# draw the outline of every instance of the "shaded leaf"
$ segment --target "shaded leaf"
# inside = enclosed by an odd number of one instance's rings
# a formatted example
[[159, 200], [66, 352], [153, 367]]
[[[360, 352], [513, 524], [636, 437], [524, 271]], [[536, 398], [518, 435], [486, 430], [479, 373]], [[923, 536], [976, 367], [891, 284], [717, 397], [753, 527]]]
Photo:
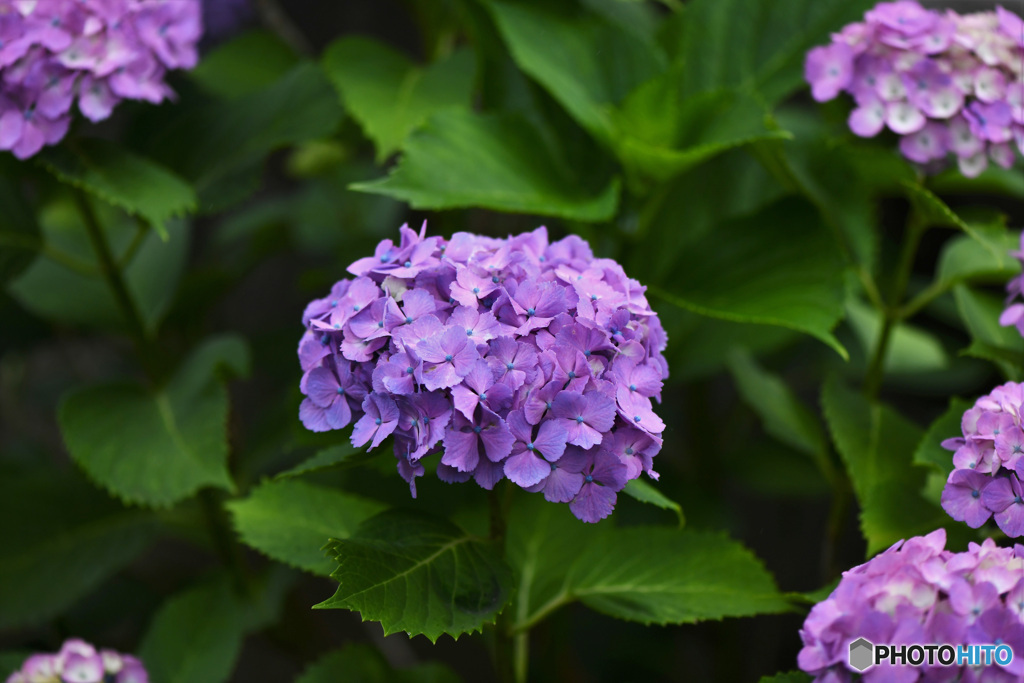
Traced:
[[147, 513], [127, 510], [77, 478], [46, 473], [32, 476], [3, 476], [0, 480], [0, 538], [4, 539], [0, 554], [0, 628], [42, 622], [54, 617], [97, 588], [100, 583], [133, 561], [155, 537], [158, 529], [155, 519]]
[[469, 109], [475, 69], [472, 53], [467, 50], [457, 51], [442, 61], [423, 67], [417, 67], [404, 55], [383, 43], [363, 37], [352, 36], [339, 39], [329, 46], [323, 55], [323, 67], [340, 94], [347, 109], [358, 121], [376, 147], [378, 163], [398, 150], [410, 132], [425, 122], [433, 112], [448, 108]]
[[653, 505], [662, 509], [673, 511], [677, 516], [680, 529], [685, 525], [685, 518], [681, 506], [676, 502], [672, 500], [647, 481], [642, 479], [633, 479], [628, 482], [623, 490], [624, 493], [641, 502]]
[[83, 190], [100, 199], [146, 220], [167, 240], [166, 220], [182, 216], [195, 210], [197, 201], [194, 190], [187, 182], [156, 162], [137, 155], [109, 141], [97, 139], [82, 139], [75, 142], [45, 149], [38, 157], [38, 161], [62, 181]]
[[978, 355], [997, 364], [1006, 377], [1015, 380], [1021, 377], [1020, 367], [1024, 358], [1024, 341], [1015, 327], [999, 325], [999, 317], [1004, 307], [1002, 298], [971, 289], [965, 285], [959, 284], [953, 287], [954, 296], [961, 319], [973, 339], [970, 349], [972, 355]]
[[[923, 329], [907, 323], [896, 323], [891, 330], [884, 362], [885, 373], [930, 373], [949, 367], [949, 359], [941, 343], [934, 335]], [[846, 309], [848, 322], [861, 343], [865, 357], [872, 357], [882, 325], [882, 317], [880, 313], [857, 298], [851, 297], [847, 302]]]
[[949, 409], [929, 426], [914, 452], [913, 463], [930, 466], [946, 478], [953, 469], [953, 452], [941, 447], [941, 441], [962, 435], [961, 423], [964, 412], [973, 406], [973, 403], [957, 398], [952, 398]]
[[360, 523], [383, 510], [385, 505], [360, 496], [298, 481], [263, 482], [247, 498], [226, 503], [242, 541], [274, 559], [319, 575], [329, 576], [338, 564], [324, 556], [323, 548], [330, 538], [343, 539], [349, 537]]
[[204, 56], [197, 66], [189, 72], [189, 77], [197, 82], [205, 90], [214, 96], [231, 99], [252, 94], [270, 86], [298, 64], [300, 58], [277, 35], [265, 30], [252, 30], [220, 45]]
[[736, 219], [720, 225], [711, 233], [689, 246], [685, 267], [679, 269], [670, 288], [648, 290], [656, 297], [696, 313], [741, 322], [777, 325], [807, 333], [824, 342], [846, 359], [847, 353], [831, 333], [842, 314], [843, 284], [842, 260], [832, 238], [814, 209], [800, 200], [788, 199], [776, 203], [752, 216]]
[[375, 453], [369, 453], [361, 448], [355, 448], [348, 443], [330, 447], [319, 451], [311, 457], [294, 467], [276, 475], [276, 479], [286, 479], [337, 467], [349, 466], [359, 464], [376, 457]]
[[39, 227], [32, 208], [24, 196], [22, 189], [17, 181], [13, 165], [0, 159], [0, 205], [3, 209], [0, 213], [0, 285], [4, 285], [27, 268], [42, 245]]
[[337, 683], [341, 678], [347, 683], [456, 683], [461, 679], [443, 664], [433, 662], [424, 663], [405, 669], [395, 670], [390, 667], [379, 652], [366, 644], [353, 644], [325, 655], [312, 665], [297, 679], [295, 683]]
[[228, 400], [226, 387], [217, 379], [215, 369], [228, 359], [217, 358], [217, 353], [238, 349], [233, 342], [221, 339], [208, 342], [193, 353], [164, 389], [155, 392], [140, 385], [124, 383], [96, 386], [72, 392], [61, 403], [58, 414], [62, 434], [73, 459], [95, 481], [128, 502], [164, 507], [190, 496], [203, 486], [214, 486], [231, 490], [234, 486], [227, 469], [228, 449], [226, 427]]
[[810, 675], [802, 671], [792, 671], [781, 673], [770, 676], [765, 676], [760, 679], [759, 683], [809, 683], [813, 680]]
[[397, 166], [387, 178], [351, 185], [352, 189], [386, 195], [407, 202], [415, 209], [441, 209], [479, 207], [502, 211], [546, 215], [585, 221], [605, 221], [614, 214], [618, 200], [618, 181], [612, 181], [599, 193], [587, 193], [579, 185], [572, 170], [554, 156], [532, 124], [516, 115], [478, 115], [465, 112], [447, 111], [434, 114], [426, 125], [410, 135], [404, 146], [404, 152]]
[[962, 282], [978, 279], [991, 279], [998, 282], [1004, 282], [1021, 272], [1020, 262], [1009, 256], [1009, 251], [1018, 248], [1019, 238], [1007, 231], [1005, 225], [996, 223], [988, 225], [976, 225], [975, 229], [982, 237], [984, 244], [968, 236], [955, 237], [944, 246], [937, 267], [936, 280], [943, 289]]
[[410, 635], [423, 634], [433, 643], [443, 634], [454, 636], [482, 630], [484, 624], [493, 622], [507, 601], [511, 584], [511, 572], [493, 543], [468, 534], [449, 522], [417, 514], [388, 511], [369, 519], [348, 540], [332, 540], [325, 549], [339, 564], [332, 576], [340, 584], [334, 596], [314, 607], [319, 608], [343, 608], [358, 611], [364, 620], [380, 621], [385, 635], [403, 630]]

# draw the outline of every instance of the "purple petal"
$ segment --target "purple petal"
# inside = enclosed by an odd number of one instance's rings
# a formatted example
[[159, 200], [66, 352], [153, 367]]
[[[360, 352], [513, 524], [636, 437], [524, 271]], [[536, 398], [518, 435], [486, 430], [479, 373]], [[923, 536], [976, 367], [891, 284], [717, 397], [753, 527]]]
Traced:
[[520, 453], [507, 458], [504, 462], [504, 473], [511, 481], [524, 488], [532, 486], [538, 483], [551, 473], [551, 468], [549, 463], [527, 449]]
[[609, 488], [592, 483], [588, 483], [583, 485], [580, 491], [570, 503], [570, 508], [574, 515], [582, 521], [590, 523], [595, 523], [608, 516], [612, 513], [616, 500], [616, 493]]

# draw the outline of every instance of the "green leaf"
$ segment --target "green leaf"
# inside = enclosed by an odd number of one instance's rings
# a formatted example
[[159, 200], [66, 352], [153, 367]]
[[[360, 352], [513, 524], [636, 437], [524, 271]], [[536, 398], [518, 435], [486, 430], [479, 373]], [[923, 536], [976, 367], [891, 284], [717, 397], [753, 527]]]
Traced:
[[[1014, 326], [1003, 326], [999, 325], [999, 317], [1004, 307], [1002, 298], [982, 292], [970, 289], [964, 284], [954, 286], [953, 291], [960, 317], [973, 339], [970, 349], [971, 353], [995, 362], [1007, 377], [1015, 380], [1021, 377], [1019, 368], [1024, 357], [1024, 340]], [[1016, 363], [1011, 362], [1013, 358], [1018, 359]]]
[[259, 187], [265, 158], [273, 151], [289, 145], [331, 136], [340, 124], [342, 113], [336, 94], [320, 68], [312, 63], [301, 63], [267, 88], [230, 101], [217, 102], [185, 110], [151, 136], [149, 144], [153, 154], [193, 184], [199, 195], [201, 210], [205, 212], [220, 210], [245, 198]]
[[351, 185], [352, 189], [386, 195], [407, 202], [415, 209], [443, 209], [477, 207], [509, 212], [544, 215], [584, 221], [606, 221], [614, 214], [618, 201], [619, 183], [614, 179], [599, 193], [589, 193], [580, 187], [574, 172], [548, 148], [540, 134], [527, 120], [512, 114], [480, 115], [450, 110], [433, 115], [426, 125], [410, 135], [404, 146], [404, 152], [397, 166], [387, 178]]
[[39, 475], [17, 476], [4, 475], [0, 480], [0, 538], [4, 539], [0, 554], [0, 629], [50, 620], [94, 590], [105, 580], [133, 561], [155, 537], [158, 529], [155, 519], [148, 513], [126, 510], [78, 478], [47, 472]]
[[733, 220], [717, 226], [714, 231], [689, 246], [684, 266], [678, 270], [670, 289], [650, 288], [649, 293], [672, 304], [699, 314], [741, 322], [777, 325], [810, 334], [830, 346], [845, 359], [848, 354], [831, 332], [842, 315], [843, 271], [842, 260], [833, 239], [812, 207], [799, 200], [786, 199], [748, 217]]
[[248, 587], [251, 597], [245, 599], [226, 576], [220, 575], [176, 595], [167, 600], [156, 614], [139, 648], [139, 656], [144, 663], [152, 680], [157, 683], [222, 683], [229, 680], [246, 634], [259, 630], [276, 621], [285, 594], [293, 581], [293, 574], [281, 571], [274, 571]]
[[[897, 323], [893, 327], [886, 351], [884, 366], [886, 373], [930, 373], [947, 368], [949, 364], [949, 359], [940, 341], [933, 335], [925, 330], [906, 323]], [[848, 322], [861, 343], [866, 358], [872, 357], [882, 325], [882, 317], [880, 313], [857, 298], [851, 297], [847, 302], [846, 309]]]
[[645, 480], [639, 479], [633, 479], [628, 482], [623, 490], [624, 493], [641, 502], [653, 505], [662, 509], [673, 511], [677, 515], [679, 529], [685, 525], [685, 518], [681, 506]]
[[4, 285], [26, 269], [42, 246], [40, 231], [32, 208], [26, 199], [23, 190], [17, 180], [16, 171], [12, 163], [0, 161], [0, 205], [3, 209], [0, 213], [0, 286]]
[[1010, 258], [998, 240], [994, 241], [990, 232], [980, 230], [957, 214], [940, 198], [917, 181], [907, 181], [900, 182], [903, 188], [909, 198], [928, 225], [933, 225], [951, 227], [962, 230], [983, 247], [990, 252], [993, 258], [1000, 263]]
[[825, 382], [822, 395], [822, 405], [833, 440], [846, 466], [860, 507], [861, 530], [867, 541], [869, 556], [901, 539], [931, 531], [947, 522], [948, 518], [941, 510], [917, 494], [924, 486], [927, 469], [913, 465], [913, 456], [922, 436], [922, 430], [889, 407], [869, 401], [845, 387], [834, 374]]
[[942, 441], [962, 435], [961, 421], [965, 412], [972, 407], [973, 403], [957, 398], [952, 398], [949, 409], [929, 426], [914, 452], [913, 461], [916, 464], [929, 466], [946, 478], [953, 469], [953, 453], [940, 445]]
[[[63, 198], [46, 205], [40, 215], [40, 224], [47, 246], [64, 254], [70, 263], [78, 265], [78, 270], [41, 253], [28, 269], [9, 284], [9, 292], [24, 308], [43, 318], [65, 324], [87, 325], [118, 329], [125, 327], [124, 319], [107, 285], [100, 277], [95, 254], [79, 215], [71, 202]], [[126, 286], [138, 308], [148, 330], [153, 333], [173, 300], [188, 255], [191, 227], [180, 220], [167, 223], [169, 240], [165, 242], [154, 232], [143, 235], [141, 244], [123, 270]], [[115, 256], [122, 262], [140, 228], [118, 211], [100, 204], [103, 230]]]
[[824, 431], [819, 419], [798, 398], [779, 377], [762, 369], [745, 349], [737, 347], [730, 354], [728, 366], [742, 398], [760, 416], [766, 432], [782, 442], [811, 457], [828, 477], [832, 475], [832, 466], [828, 459], [828, 447]]
[[386, 635], [400, 631], [413, 635], [424, 634], [432, 643], [446, 633], [456, 638], [463, 633], [482, 631], [484, 623], [492, 623], [507, 601], [511, 582], [511, 572], [494, 543], [470, 535], [449, 522], [422, 515], [388, 511], [369, 519], [348, 540], [332, 540], [325, 548], [339, 564], [332, 577], [341, 583], [334, 596], [314, 607], [319, 608], [344, 608], [360, 612], [363, 620], [379, 621]]
[[168, 219], [185, 215], [196, 209], [197, 199], [193, 188], [177, 175], [153, 161], [137, 155], [109, 141], [97, 139], [83, 139], [45, 150], [39, 156], [38, 161], [59, 179], [133, 215], [143, 218], [167, 241], [168, 235], [165, 223]]
[[360, 523], [383, 510], [385, 505], [360, 496], [298, 481], [263, 482], [248, 498], [229, 502], [227, 506], [233, 515], [235, 526], [243, 542], [274, 559], [315, 574], [327, 576], [337, 567], [335, 562], [324, 557], [323, 548], [330, 538], [343, 539], [349, 537]]
[[665, 70], [666, 58], [656, 43], [644, 40], [622, 26], [613, 24], [591, 12], [577, 17], [558, 13], [551, 8], [491, 1], [489, 5], [496, 23], [518, 66], [547, 90], [580, 124], [600, 141], [611, 143], [616, 137], [617, 129], [610, 110], [637, 86]]
[[670, 72], [638, 87], [624, 102], [622, 113], [616, 117], [620, 132], [615, 139], [616, 152], [626, 165], [657, 180], [665, 180], [728, 150], [762, 140], [790, 138], [790, 133], [769, 125], [768, 115], [763, 103], [748, 94], [730, 90], [713, 90], [685, 99], [681, 94], [678, 74]]
[[644, 527], [616, 529], [609, 524], [583, 525], [558, 506], [531, 500], [528, 504], [515, 506], [510, 516], [507, 547], [509, 559], [515, 569], [519, 583], [515, 600], [515, 630], [529, 628], [559, 607], [577, 600], [609, 616], [648, 624], [691, 623], [701, 620], [786, 611], [789, 606], [758, 559], [742, 546], [719, 534]]
[[976, 225], [975, 229], [982, 237], [984, 244], [968, 236], [960, 236], [951, 240], [944, 246], [938, 262], [936, 280], [943, 289], [947, 289], [955, 284], [972, 280], [983, 279], [1003, 283], [1021, 272], [1020, 262], [1010, 257], [1008, 252], [1017, 248], [1019, 241], [1019, 236], [1011, 234], [1004, 225], [996, 223], [989, 225]]
[[677, 59], [685, 69], [683, 80], [689, 92], [693, 93], [712, 88], [742, 85], [757, 90], [770, 104], [779, 101], [795, 90], [804, 86], [803, 65], [806, 52], [816, 45], [828, 43], [830, 32], [838, 31], [844, 24], [861, 19], [864, 12], [875, 4], [872, 0], [695, 0], [685, 5], [685, 10], [671, 20], [679, 27], [679, 49]]
[[963, 175], [955, 165], [929, 180], [929, 185], [933, 192], [943, 196], [956, 194], [976, 196], [982, 194], [1000, 194], [1024, 200], [1024, 176], [1018, 168], [1004, 169], [998, 166], [990, 164], [988, 168], [975, 178], [969, 178]]
[[363, 37], [354, 36], [341, 38], [330, 45], [323, 55], [323, 67], [340, 94], [345, 105], [375, 144], [377, 161], [381, 162], [398, 150], [411, 131], [424, 123], [432, 113], [447, 108], [469, 109], [476, 64], [470, 50], [458, 50], [442, 61], [423, 67], [417, 67], [401, 53], [383, 43]]
[[265, 30], [253, 30], [245, 33], [218, 46], [205, 56], [189, 74], [203, 89], [215, 96], [232, 99], [252, 94], [270, 86], [298, 64], [300, 58], [277, 35]]
[[376, 457], [376, 453], [369, 453], [361, 448], [355, 448], [348, 443], [338, 445], [321, 450], [295, 467], [280, 473], [276, 475], [276, 479], [286, 479], [324, 470], [339, 467], [355, 465]]
[[237, 362], [235, 357], [218, 359], [217, 354], [239, 348], [232, 342], [221, 339], [208, 342], [193, 353], [164, 389], [155, 392], [140, 385], [123, 383], [96, 386], [72, 392], [60, 404], [58, 418], [64, 440], [73, 459], [93, 480], [127, 502], [163, 508], [190, 496], [205, 485], [233, 490], [234, 486], [227, 468], [228, 447], [226, 429], [228, 398], [226, 389], [214, 371], [224, 362]]
[[432, 662], [419, 664], [409, 668], [399, 670], [391, 669], [380, 653], [367, 644], [354, 644], [332, 652], [322, 657], [305, 671], [295, 683], [336, 683], [340, 680], [350, 683], [457, 683], [461, 679], [443, 664]]

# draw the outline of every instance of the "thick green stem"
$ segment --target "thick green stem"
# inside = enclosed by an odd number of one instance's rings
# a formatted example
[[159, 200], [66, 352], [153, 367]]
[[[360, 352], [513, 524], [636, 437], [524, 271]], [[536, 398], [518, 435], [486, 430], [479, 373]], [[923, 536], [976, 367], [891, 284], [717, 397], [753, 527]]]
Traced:
[[[498, 680], [502, 683], [518, 683], [526, 678], [520, 679], [518, 675], [519, 658], [523, 658], [523, 667], [525, 671], [527, 653], [519, 653], [518, 637], [513, 635], [512, 610], [506, 607], [498, 617], [495, 630], [494, 653], [494, 662]], [[499, 485], [489, 492], [490, 514], [490, 541], [504, 547], [507, 528], [506, 524], [508, 499], [506, 487]]]
[[866, 373], [864, 385], [864, 393], [870, 400], [878, 397], [884, 374], [884, 363], [894, 328], [901, 318], [901, 308], [906, 292], [917, 251], [922, 236], [927, 228], [927, 224], [913, 206], [908, 216], [906, 232], [894, 276], [888, 304], [882, 310], [883, 320]]

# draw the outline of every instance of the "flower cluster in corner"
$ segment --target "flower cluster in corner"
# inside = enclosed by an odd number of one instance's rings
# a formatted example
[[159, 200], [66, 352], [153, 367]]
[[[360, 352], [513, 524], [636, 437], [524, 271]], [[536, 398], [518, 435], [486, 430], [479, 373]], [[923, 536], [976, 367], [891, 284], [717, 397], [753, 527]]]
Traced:
[[978, 399], [973, 407], [965, 412], [962, 421], [962, 436], [945, 440], [941, 445], [955, 452], [953, 458], [954, 469], [949, 476], [941, 497], [942, 507], [954, 520], [966, 522], [971, 528], [977, 528], [993, 517], [1001, 530], [1009, 537], [1024, 537], [1024, 486], [1021, 481], [1024, 476], [1024, 432], [1021, 421], [1024, 404], [1024, 385], [1012, 381], [996, 388], [989, 394]]
[[7, 683], [148, 683], [149, 677], [141, 662], [135, 657], [110, 650], [97, 650], [94, 646], [80, 639], [68, 639], [58, 653], [52, 654], [38, 654], [28, 657], [20, 669], [7, 677]]
[[905, 157], [928, 168], [942, 168], [949, 152], [954, 155], [964, 176], [975, 177], [987, 167], [989, 159], [1008, 169], [1014, 162], [1013, 142], [1024, 155], [1024, 20], [1006, 9], [962, 15], [926, 9], [913, 0], [901, 0], [878, 5], [865, 14], [864, 21], [845, 26], [828, 45], [812, 49], [806, 57], [805, 76], [817, 101], [830, 100], [847, 91], [858, 105], [849, 116], [849, 128], [860, 137], [874, 137], [886, 128], [901, 136], [899, 147]]
[[0, 150], [10, 150], [20, 159], [31, 157], [46, 145], [57, 144], [67, 133], [74, 103], [85, 117], [94, 122], [106, 119], [121, 99], [133, 99], [159, 103], [174, 94], [164, 81], [167, 70], [193, 68], [198, 61], [197, 44], [202, 32], [200, 0], [13, 0], [0, 3]]
[[425, 236], [425, 224], [419, 234], [403, 225], [399, 245], [384, 239], [371, 257], [360, 259], [347, 269], [356, 278], [339, 281], [327, 297], [310, 302], [302, 318], [307, 329], [298, 349], [302, 369], [300, 419], [312, 431], [338, 430], [353, 422], [352, 444], [374, 447], [392, 436], [399, 469], [415, 496], [415, 477], [423, 475], [426, 457], [441, 452], [436, 474], [446, 482], [474, 481], [488, 490], [505, 477], [529, 492], [542, 492], [548, 501], [566, 503], [582, 521], [595, 522], [612, 513], [617, 492], [643, 472], [656, 478], [651, 461], [661, 447], [664, 424], [653, 410], [669, 370], [662, 354], [668, 338], [639, 285], [613, 260], [595, 258], [586, 242], [575, 235], [550, 243], [545, 227], [503, 240], [458, 232], [449, 240]]
[[[1000, 548], [989, 538], [982, 544], [971, 543], [967, 552], [957, 553], [945, 550], [946, 532], [940, 529], [925, 536], [901, 541], [862, 565], [846, 571], [830, 597], [814, 606], [800, 631], [803, 647], [798, 656], [799, 668], [815, 676], [815, 682], [850, 682], [856, 672], [848, 667], [847, 656], [850, 643], [862, 637], [874, 643], [917, 644], [1006, 643], [1017, 653], [1024, 653], [1024, 546]], [[1015, 681], [1024, 676], [1024, 657], [1015, 656], [1008, 665], [932, 667], [880, 663], [862, 676], [863, 681]]]

